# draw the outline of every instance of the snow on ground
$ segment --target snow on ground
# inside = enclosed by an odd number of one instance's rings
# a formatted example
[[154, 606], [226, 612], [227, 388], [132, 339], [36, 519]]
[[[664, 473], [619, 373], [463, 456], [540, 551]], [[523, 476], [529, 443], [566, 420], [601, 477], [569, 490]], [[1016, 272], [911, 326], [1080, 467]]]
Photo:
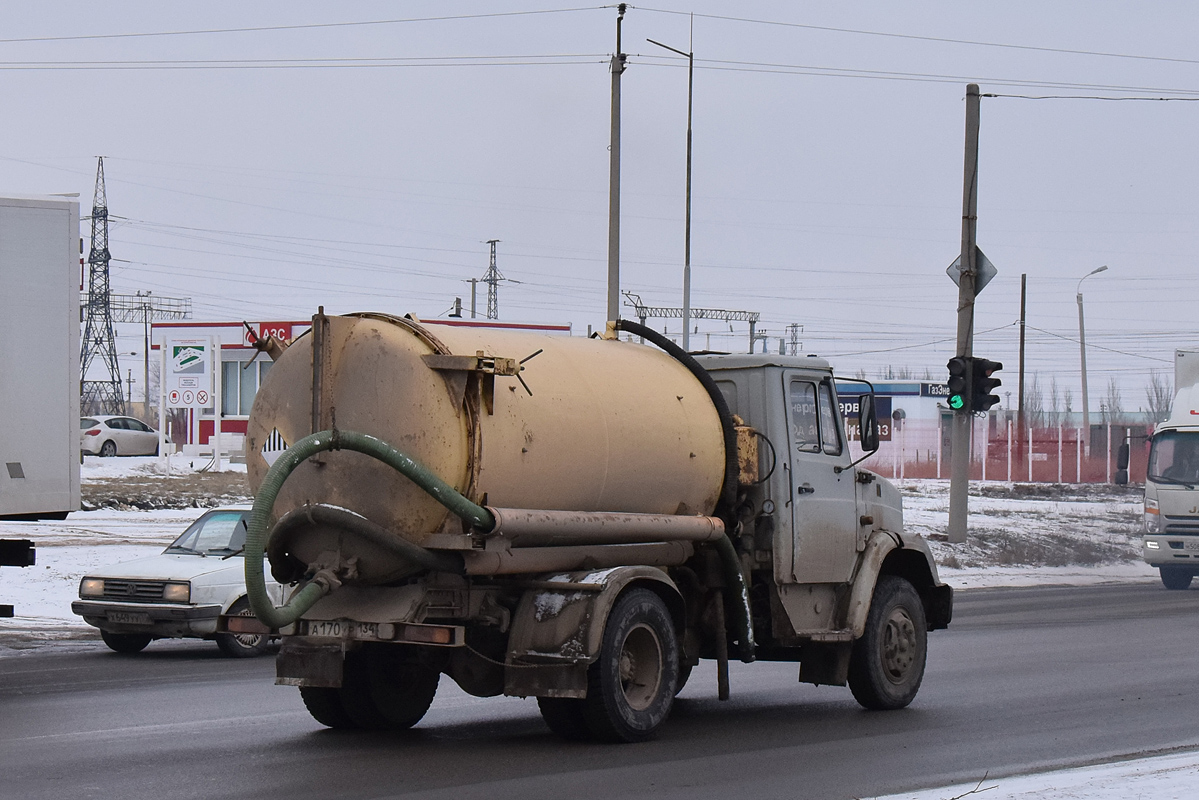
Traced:
[[[175, 455], [169, 458], [156, 456], [104, 458], [86, 455], [80, 469], [82, 482], [86, 483], [90, 480], [105, 478], [114, 478], [151, 475], [168, 476], [185, 476], [201, 471], [210, 461], [210, 457], [185, 457], [181, 455]], [[222, 471], [246, 473], [246, 465], [242, 463], [231, 463], [225, 458]]]
[[1192, 800], [1199, 792], [1199, 752], [1190, 751], [1164, 755], [1000, 779], [985, 779], [978, 782], [885, 796], [865, 800], [943, 800], [979, 796], [988, 800]]

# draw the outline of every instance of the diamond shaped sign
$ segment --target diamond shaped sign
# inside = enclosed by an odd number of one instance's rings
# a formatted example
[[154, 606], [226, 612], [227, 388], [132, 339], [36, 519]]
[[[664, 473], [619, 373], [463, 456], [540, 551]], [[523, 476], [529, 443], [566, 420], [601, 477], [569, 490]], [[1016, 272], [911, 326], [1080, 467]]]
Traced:
[[[997, 273], [997, 270], [976, 245], [975, 249], [976, 259], [976, 267], [975, 294], [979, 294]], [[960, 285], [961, 263], [960, 255], [947, 269], [947, 273], [955, 285]]]

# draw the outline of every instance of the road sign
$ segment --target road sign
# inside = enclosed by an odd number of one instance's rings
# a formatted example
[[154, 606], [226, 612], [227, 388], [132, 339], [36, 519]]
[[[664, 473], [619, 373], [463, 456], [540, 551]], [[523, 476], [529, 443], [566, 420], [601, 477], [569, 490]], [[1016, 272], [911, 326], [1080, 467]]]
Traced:
[[[997, 273], [997, 270], [976, 245], [975, 249], [976, 261], [975, 295], [979, 294]], [[947, 273], [955, 285], [960, 285], [961, 259], [960, 254], [947, 269]]]
[[202, 409], [210, 406], [212, 383], [212, 370], [211, 361], [213, 350], [211, 341], [206, 338], [170, 340], [166, 341], [166, 372], [164, 384], [168, 406], [176, 408], [193, 408]]

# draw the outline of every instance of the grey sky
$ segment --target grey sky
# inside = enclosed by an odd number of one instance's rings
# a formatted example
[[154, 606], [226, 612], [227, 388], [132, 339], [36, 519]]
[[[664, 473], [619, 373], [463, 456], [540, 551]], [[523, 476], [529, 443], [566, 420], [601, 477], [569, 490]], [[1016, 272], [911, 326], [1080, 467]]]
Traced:
[[[198, 319], [306, 319], [316, 308], [442, 315], [487, 267], [487, 239], [499, 238], [499, 267], [515, 283], [500, 286], [500, 319], [602, 325], [606, 262], [609, 81], [607, 61], [615, 43], [613, 8], [560, 13], [235, 33], [0, 43], [7, 123], [0, 132], [0, 192], [80, 192], [86, 214], [98, 154], [105, 155], [112, 228], [113, 289], [193, 297]], [[952, 347], [956, 290], [943, 271], [959, 252], [964, 83], [1001, 94], [1199, 97], [1199, 64], [1155, 59], [1191, 59], [1199, 14], [1191, 3], [680, 3], [655, 0], [653, 8], [904, 35], [1154, 57], [1136, 60], [695, 17], [695, 48], [697, 61], [695, 96], [694, 305], [760, 311], [774, 350], [787, 323], [803, 324], [803, 350], [831, 356], [843, 373], [892, 365], [941, 378]], [[1004, 389], [1015, 391], [1020, 272], [1029, 273], [1029, 369], [1078, 392], [1076, 281], [1101, 263], [1111, 268], [1084, 283], [1093, 410], [1113, 374], [1122, 382], [1126, 408], [1142, 406], [1148, 369], [1170, 369], [1174, 347], [1196, 344], [1197, 155], [1192, 143], [1199, 103], [986, 98], [982, 104], [978, 242], [1001, 272], [979, 299], [976, 352], [1005, 362]], [[631, 7], [625, 22], [623, 285], [653, 305], [681, 305], [686, 70], [645, 41], [648, 36], [686, 50], [689, 19], [644, 7]], [[3, 39], [239, 28], [557, 9], [572, 3], [6, 3]], [[280, 59], [405, 59], [492, 56], [503, 64], [280, 66]], [[745, 328], [702, 322], [693, 346], [744, 348]], [[17, 65], [157, 61], [171, 68], [29, 69]], [[123, 329], [121, 350], [139, 350], [140, 335]]]

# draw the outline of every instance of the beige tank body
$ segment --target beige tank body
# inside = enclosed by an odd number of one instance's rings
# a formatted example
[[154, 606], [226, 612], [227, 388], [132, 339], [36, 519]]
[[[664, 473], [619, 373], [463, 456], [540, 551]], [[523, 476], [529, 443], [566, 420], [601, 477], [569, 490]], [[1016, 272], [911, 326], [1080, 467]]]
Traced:
[[[374, 314], [328, 318], [320, 366], [319, 426], [367, 433], [386, 441], [422, 463], [475, 502], [496, 507], [671, 514], [711, 514], [724, 476], [724, 447], [718, 416], [704, 388], [680, 363], [654, 348], [632, 343], [481, 328], [436, 326], [434, 333], [408, 320]], [[388, 466], [356, 453], [339, 451], [320, 455], [298, 467], [284, 485], [273, 510], [276, 517], [306, 503], [327, 503], [354, 511], [418, 544], [444, 528], [448, 511]], [[313, 335], [308, 334], [287, 349], [269, 373], [255, 401], [247, 431], [247, 460], [251, 488], [256, 492], [269, 466], [263, 454], [313, 432]], [[512, 376], [494, 375], [494, 403], [487, 403], [486, 374], [432, 367], [426, 356], [484, 356], [520, 360], [536, 352], [521, 374], [532, 395]]]

